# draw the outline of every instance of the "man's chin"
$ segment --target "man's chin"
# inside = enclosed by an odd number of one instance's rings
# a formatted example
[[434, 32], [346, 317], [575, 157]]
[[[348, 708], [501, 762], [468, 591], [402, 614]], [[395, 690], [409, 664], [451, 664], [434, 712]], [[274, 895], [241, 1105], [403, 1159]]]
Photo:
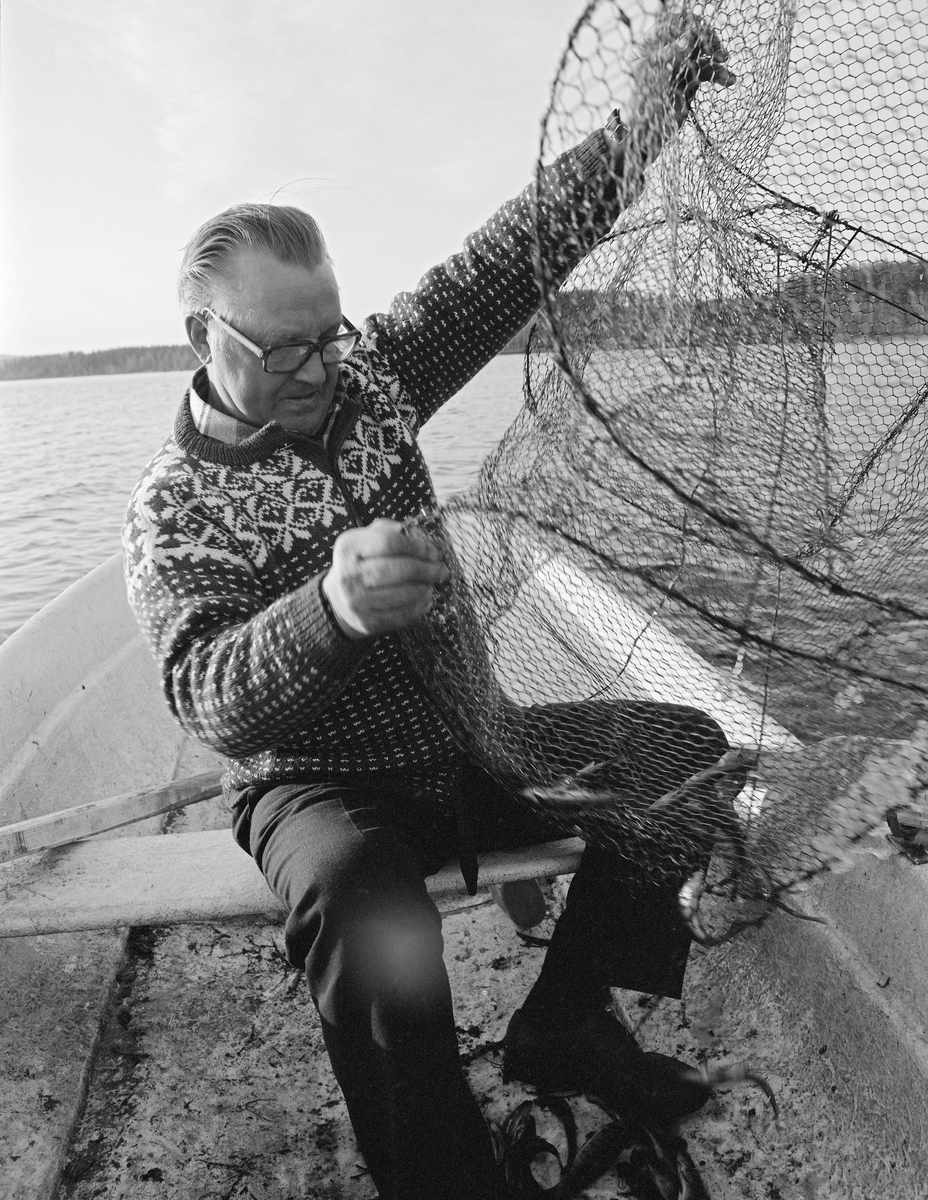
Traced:
[[276, 418], [285, 429], [303, 436], [312, 437], [319, 433], [325, 423], [331, 404], [331, 400], [324, 400], [317, 396], [295, 397], [288, 401], [285, 411]]

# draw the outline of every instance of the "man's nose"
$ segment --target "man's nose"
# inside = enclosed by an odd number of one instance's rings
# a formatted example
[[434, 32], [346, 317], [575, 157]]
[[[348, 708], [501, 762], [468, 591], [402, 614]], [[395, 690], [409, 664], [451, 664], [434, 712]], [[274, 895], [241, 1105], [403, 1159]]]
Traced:
[[326, 367], [322, 360], [321, 352], [317, 350], [311, 356], [295, 373], [295, 379], [315, 385], [321, 385], [326, 379]]

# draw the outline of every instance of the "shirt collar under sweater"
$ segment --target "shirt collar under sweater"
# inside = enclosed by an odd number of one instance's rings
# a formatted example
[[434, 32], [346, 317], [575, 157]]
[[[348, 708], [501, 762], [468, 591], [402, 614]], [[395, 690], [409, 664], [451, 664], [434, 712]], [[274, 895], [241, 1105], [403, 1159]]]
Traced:
[[[208, 373], [205, 367], [201, 367], [194, 373], [189, 394], [190, 413], [195, 427], [200, 434], [228, 445], [238, 445], [254, 435], [260, 427], [219, 410], [210, 402]], [[321, 443], [326, 446], [336, 410], [339, 406], [337, 402], [331, 405], [321, 435]], [[340, 379], [336, 395], [336, 402], [343, 383]]]
[[193, 376], [189, 395], [190, 411], [193, 422], [198, 432], [205, 436], [230, 445], [238, 444], [254, 434], [257, 427], [221, 411], [213, 406], [209, 400], [209, 382], [206, 367], [200, 367]]

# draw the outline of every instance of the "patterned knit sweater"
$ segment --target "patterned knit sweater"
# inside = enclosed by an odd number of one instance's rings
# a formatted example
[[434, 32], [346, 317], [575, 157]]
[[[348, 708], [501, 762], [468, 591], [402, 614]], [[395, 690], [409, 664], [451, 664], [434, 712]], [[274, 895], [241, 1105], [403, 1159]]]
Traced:
[[[325, 439], [301, 437], [272, 422], [233, 444], [203, 435], [194, 422], [187, 392], [171, 436], [147, 468], [130, 499], [124, 539], [129, 600], [157, 661], [167, 702], [183, 728], [231, 760], [228, 782], [235, 789], [254, 783], [356, 778], [375, 772], [428, 772], [452, 765], [460, 753], [455, 739], [414, 675], [393, 634], [352, 642], [340, 632], [322, 599], [319, 589], [339, 533], [382, 517], [402, 520], [434, 504], [434, 491], [415, 437], [421, 425], [521, 329], [540, 304], [532, 267], [536, 190], [530, 187], [466, 240], [463, 251], [425, 275], [414, 292], [397, 296], [388, 312], [367, 319], [360, 349], [342, 368]], [[545, 255], [563, 278], [618, 215], [601, 207], [609, 151], [599, 133], [547, 168], [545, 225], [560, 230]]]

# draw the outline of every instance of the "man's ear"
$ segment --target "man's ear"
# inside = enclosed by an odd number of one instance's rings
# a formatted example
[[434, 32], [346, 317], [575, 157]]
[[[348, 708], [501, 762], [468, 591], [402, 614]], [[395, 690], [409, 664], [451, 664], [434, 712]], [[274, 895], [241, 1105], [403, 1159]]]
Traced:
[[198, 314], [188, 314], [185, 318], [185, 327], [189, 343], [194, 350], [201, 363], [205, 365], [211, 361], [211, 351], [208, 341], [208, 334], [206, 322]]

